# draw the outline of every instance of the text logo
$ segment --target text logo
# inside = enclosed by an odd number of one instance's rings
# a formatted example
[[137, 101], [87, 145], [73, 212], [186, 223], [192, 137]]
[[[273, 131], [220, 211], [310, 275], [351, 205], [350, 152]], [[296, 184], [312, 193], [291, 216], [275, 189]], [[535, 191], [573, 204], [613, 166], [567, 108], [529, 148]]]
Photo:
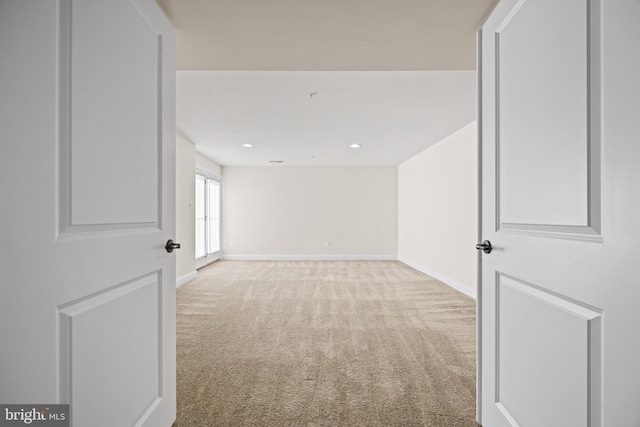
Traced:
[[11, 405], [0, 405], [0, 427], [19, 426], [58, 427], [69, 427], [70, 423], [70, 413], [68, 404], [63, 404], [37, 405], [31, 404], [19, 405], [13, 404]]

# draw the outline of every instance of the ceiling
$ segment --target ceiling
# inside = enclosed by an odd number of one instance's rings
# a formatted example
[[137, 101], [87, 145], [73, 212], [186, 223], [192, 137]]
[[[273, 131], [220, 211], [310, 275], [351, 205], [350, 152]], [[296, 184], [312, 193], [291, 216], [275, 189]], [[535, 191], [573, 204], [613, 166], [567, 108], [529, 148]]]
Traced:
[[[196, 143], [199, 152], [225, 166], [254, 165], [269, 165], [273, 161], [283, 161], [285, 165], [397, 165], [474, 120], [475, 116], [475, 71], [388, 72], [312, 72], [304, 71], [282, 72], [178, 71], [177, 121], [181, 132]], [[360, 144], [362, 148], [352, 149], [350, 144]], [[254, 148], [244, 148], [242, 144], [252, 144]]]
[[[498, 0], [248, 0], [156, 0], [177, 29], [177, 123], [180, 131], [195, 143], [198, 151], [223, 165], [268, 165], [271, 160], [283, 160], [285, 165], [369, 165], [398, 164], [475, 119], [475, 34]], [[361, 149], [348, 149], [351, 143], [361, 143]], [[243, 143], [254, 144], [252, 149], [242, 148]]]

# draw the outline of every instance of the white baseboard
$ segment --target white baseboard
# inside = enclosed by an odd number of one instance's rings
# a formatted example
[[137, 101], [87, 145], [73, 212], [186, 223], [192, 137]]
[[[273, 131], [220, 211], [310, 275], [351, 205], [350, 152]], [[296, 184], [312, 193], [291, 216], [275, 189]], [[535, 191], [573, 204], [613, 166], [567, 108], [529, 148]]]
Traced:
[[473, 287], [458, 281], [447, 276], [415, 262], [402, 256], [398, 256], [398, 260], [403, 263], [421, 272], [439, 280], [456, 290], [465, 294], [474, 299], [478, 298], [477, 297], [477, 290]]
[[222, 254], [222, 260], [316, 260], [320, 261], [343, 260], [353, 261], [362, 260], [382, 260], [386, 261], [391, 260], [398, 260], [397, 255], [393, 254], [375, 255], [328, 255], [324, 254], [310, 255], [246, 255], [238, 254], [228, 255]]
[[191, 281], [197, 277], [197, 272], [198, 271], [194, 270], [190, 272], [176, 279], [176, 288], [178, 288]]

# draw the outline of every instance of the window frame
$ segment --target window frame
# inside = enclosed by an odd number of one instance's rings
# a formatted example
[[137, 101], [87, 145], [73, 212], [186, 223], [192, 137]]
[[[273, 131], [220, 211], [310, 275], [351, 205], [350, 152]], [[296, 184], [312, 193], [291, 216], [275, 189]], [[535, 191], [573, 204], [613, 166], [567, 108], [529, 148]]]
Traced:
[[[221, 176], [197, 168], [194, 180], [198, 180], [198, 175], [204, 178], [204, 191], [203, 191], [205, 211], [204, 234], [205, 255], [200, 257], [196, 257], [195, 262], [196, 269], [201, 268], [212, 262], [220, 259], [221, 250], [221, 219], [222, 181]], [[218, 250], [210, 252], [211, 247], [210, 236], [211, 218], [210, 211], [211, 205], [209, 200], [210, 192], [209, 190], [210, 182], [216, 182], [219, 188], [218, 195], [218, 216], [216, 228], [218, 240]], [[197, 205], [198, 195], [196, 190], [195, 199], [194, 218], [197, 212]], [[194, 236], [197, 242], [198, 237], [196, 233], [197, 227], [194, 227]]]

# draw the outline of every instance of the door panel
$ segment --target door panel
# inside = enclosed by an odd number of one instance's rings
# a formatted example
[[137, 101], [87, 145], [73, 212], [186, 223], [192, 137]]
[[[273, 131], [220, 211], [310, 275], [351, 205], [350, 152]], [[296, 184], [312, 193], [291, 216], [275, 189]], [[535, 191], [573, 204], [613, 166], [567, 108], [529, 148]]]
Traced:
[[[601, 312], [554, 295], [540, 287], [500, 274], [496, 282], [496, 332], [497, 340], [495, 373], [496, 379], [496, 402], [505, 416], [512, 420], [527, 420], [531, 426], [561, 425], [568, 426], [586, 426], [589, 418], [591, 386], [595, 386], [592, 380], [592, 363], [595, 371], [599, 372], [598, 356], [602, 349], [598, 347], [591, 348], [590, 343], [599, 343]], [[540, 394], [547, 386], [558, 382], [569, 386], [557, 388], [548, 388], [544, 394]]]
[[[162, 333], [158, 319], [163, 310], [161, 304], [162, 290], [159, 272], [151, 274], [111, 288], [103, 292], [66, 304], [59, 308], [60, 366], [61, 374], [62, 400], [70, 403], [74, 409], [74, 425], [96, 425], [93, 420], [96, 415], [92, 402], [97, 400], [103, 404], [105, 413], [99, 418], [108, 417], [111, 425], [133, 426], [149, 409], [158, 404], [162, 393], [161, 347]], [[119, 408], [113, 415], [108, 408]], [[126, 393], [121, 390], [123, 384], [127, 385]], [[103, 319], [110, 319], [106, 325]]]
[[[161, 188], [160, 177], [161, 115], [162, 37], [149, 24], [145, 13], [128, 0], [113, 1], [106, 12], [100, 0], [82, 1], [61, 0], [60, 5], [60, 33], [59, 62], [64, 65], [60, 71], [60, 92], [65, 91], [60, 109], [60, 127], [63, 131], [60, 141], [61, 156], [68, 164], [71, 173], [62, 177], [61, 185], [68, 188], [67, 200], [61, 201], [61, 217], [66, 219], [61, 232], [148, 227], [158, 227], [160, 215], [158, 192]], [[118, 209], [110, 208], [114, 203], [119, 205]]]
[[588, 221], [587, 172], [587, 13], [585, 0], [566, 0], [557, 8], [557, 2], [539, 0], [520, 2], [495, 32], [496, 54], [496, 118], [498, 130], [500, 189], [500, 221], [505, 223], [586, 226]]
[[0, 2], [0, 56], [4, 59], [0, 68], [0, 188], [2, 192], [0, 268], [3, 275], [0, 290], [0, 337], [11, 346], [3, 345], [0, 354], [0, 402], [25, 404], [70, 403], [73, 426], [170, 426], [175, 418], [175, 257], [164, 249], [166, 241], [175, 237], [175, 47], [173, 30], [154, 0], [36, 0]]
[[601, 19], [598, 1], [572, 0], [561, 3], [543, 0], [518, 2], [490, 36], [494, 40], [495, 116], [497, 155], [498, 228], [515, 231], [564, 234], [568, 237], [596, 239], [600, 232], [600, 165], [601, 161], [600, 138], [600, 25], [590, 25]]
[[640, 425], [640, 407], [628, 396], [640, 394], [640, 368], [631, 355], [640, 352], [640, 341], [631, 339], [640, 323], [638, 278], [640, 274], [640, 225], [630, 212], [640, 212], [639, 184], [640, 136], [640, 87], [635, 76], [640, 75], [639, 27], [640, 3], [621, 0], [572, 0], [560, 3], [547, 0], [502, 0], [484, 25], [480, 37], [481, 138], [482, 156], [482, 239], [490, 240], [494, 249], [490, 254], [482, 254], [479, 300], [479, 418], [484, 427], [584, 427]]

